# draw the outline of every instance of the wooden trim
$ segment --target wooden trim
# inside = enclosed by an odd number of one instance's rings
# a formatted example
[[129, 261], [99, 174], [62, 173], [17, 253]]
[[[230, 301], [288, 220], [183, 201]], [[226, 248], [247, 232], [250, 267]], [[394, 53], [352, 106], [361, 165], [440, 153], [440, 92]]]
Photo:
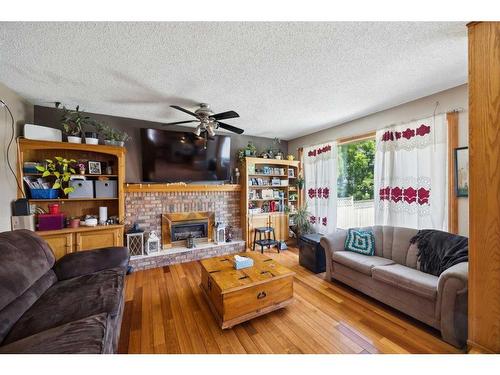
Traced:
[[19, 146], [23, 149], [29, 149], [33, 150], [38, 149], [52, 149], [56, 150], [59, 149], [66, 150], [89, 151], [99, 153], [108, 154], [118, 156], [123, 156], [126, 152], [126, 148], [122, 147], [103, 145], [78, 144], [74, 143], [62, 142], [44, 141], [21, 138], [19, 141]]
[[293, 161], [286, 159], [277, 159], [249, 157], [245, 157], [245, 163], [250, 164], [264, 164], [272, 166], [273, 165], [282, 165], [298, 167], [299, 165], [299, 161], [297, 160], [293, 160]]
[[455, 183], [456, 177], [454, 160], [455, 156], [454, 150], [458, 147], [458, 112], [450, 112], [446, 114], [447, 120], [448, 144], [448, 231], [455, 234], [458, 234], [458, 199], [455, 192]]
[[372, 132], [366, 133], [359, 135], [337, 139], [337, 145], [344, 144], [358, 141], [367, 140], [365, 139], [375, 138], [376, 134], [375, 130]]
[[500, 136], [500, 77], [498, 73], [500, 69], [500, 22], [484, 22], [471, 25], [468, 30], [468, 57], [469, 77], [468, 81], [469, 111], [469, 260], [468, 287], [468, 341], [476, 348], [481, 347], [492, 352], [500, 353], [500, 247], [498, 243], [500, 236], [500, 177], [499, 169], [500, 163], [500, 150], [499, 146]]
[[234, 184], [218, 185], [190, 185], [182, 183], [166, 184], [133, 183], [125, 183], [124, 188], [124, 192], [128, 193], [133, 192], [144, 192], [142, 193], [151, 192], [216, 192], [237, 191], [241, 191], [241, 185]]

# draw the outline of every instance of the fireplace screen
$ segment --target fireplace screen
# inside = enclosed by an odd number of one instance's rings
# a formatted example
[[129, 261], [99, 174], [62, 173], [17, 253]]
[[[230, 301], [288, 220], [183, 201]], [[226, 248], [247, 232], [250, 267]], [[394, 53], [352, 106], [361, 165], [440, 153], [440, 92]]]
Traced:
[[200, 222], [178, 223], [172, 224], [171, 229], [171, 238], [172, 242], [177, 241], [182, 241], [187, 239], [191, 235], [195, 238], [203, 238], [208, 237], [208, 222]]

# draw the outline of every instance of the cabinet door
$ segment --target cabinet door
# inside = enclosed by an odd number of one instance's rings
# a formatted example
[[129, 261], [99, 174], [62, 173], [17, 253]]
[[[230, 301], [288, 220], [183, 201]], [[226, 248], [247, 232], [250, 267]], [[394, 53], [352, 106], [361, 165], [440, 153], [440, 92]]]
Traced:
[[49, 245], [52, 250], [56, 260], [69, 253], [73, 251], [73, 234], [69, 233], [70, 234], [57, 234], [45, 236], [43, 234], [42, 236]]
[[274, 214], [276, 215], [271, 215], [271, 225], [274, 229], [275, 230], [276, 240], [281, 241], [287, 241], [289, 238], [289, 219], [287, 214]]
[[[248, 242], [248, 247], [252, 249], [253, 248], [254, 234], [254, 228], [261, 227], [266, 227], [270, 225], [269, 216], [270, 215], [251, 215], [250, 217], [249, 215], [248, 226], [248, 239], [247, 244]], [[257, 234], [257, 239], [259, 239], [258, 235]]]
[[116, 228], [115, 229], [103, 230], [89, 231], [76, 233], [76, 251], [89, 250], [107, 247], [119, 246], [123, 246], [123, 238], [122, 229]]

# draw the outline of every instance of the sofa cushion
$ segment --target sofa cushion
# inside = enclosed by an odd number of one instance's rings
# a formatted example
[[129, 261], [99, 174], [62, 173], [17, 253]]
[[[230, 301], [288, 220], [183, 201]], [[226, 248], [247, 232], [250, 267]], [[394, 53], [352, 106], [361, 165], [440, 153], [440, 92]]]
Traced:
[[377, 280], [381, 281], [428, 299], [434, 300], [437, 295], [438, 277], [398, 264], [391, 264], [393, 265], [377, 266], [372, 269], [372, 277]]
[[352, 269], [365, 274], [371, 276], [373, 267], [394, 264], [392, 260], [376, 256], [369, 256], [356, 253], [348, 251], [338, 251], [333, 253], [332, 258], [334, 262], [337, 262]]
[[37, 301], [17, 322], [7, 336], [3, 344], [7, 344], [51, 328], [100, 313], [108, 313], [114, 316], [118, 313], [123, 291], [125, 271], [121, 268], [114, 268], [95, 273], [57, 282], [42, 295]]
[[371, 231], [367, 231], [356, 229], [348, 229], [347, 236], [345, 240], [344, 249], [350, 251], [361, 254], [366, 255], [372, 256], [375, 251], [375, 239], [373, 234]]
[[64, 324], [60, 326], [46, 330], [7, 345], [0, 348], [0, 353], [27, 354], [95, 354], [112, 353], [112, 337], [108, 314], [103, 313]]

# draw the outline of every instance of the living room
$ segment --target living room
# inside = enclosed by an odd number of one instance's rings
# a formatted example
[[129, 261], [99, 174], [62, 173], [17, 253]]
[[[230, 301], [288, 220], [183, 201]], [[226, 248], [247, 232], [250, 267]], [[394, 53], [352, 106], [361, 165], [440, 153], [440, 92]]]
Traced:
[[297, 15], [281, 21], [252, 22], [239, 17], [236, 22], [194, 22], [182, 17], [174, 22], [1, 22], [0, 108], [1, 162], [0, 267], [0, 354], [295, 354], [293, 362], [310, 361], [308, 354], [494, 354], [500, 352], [499, 213], [497, 159], [500, 23], [456, 21], [355, 21], [301, 22]]

